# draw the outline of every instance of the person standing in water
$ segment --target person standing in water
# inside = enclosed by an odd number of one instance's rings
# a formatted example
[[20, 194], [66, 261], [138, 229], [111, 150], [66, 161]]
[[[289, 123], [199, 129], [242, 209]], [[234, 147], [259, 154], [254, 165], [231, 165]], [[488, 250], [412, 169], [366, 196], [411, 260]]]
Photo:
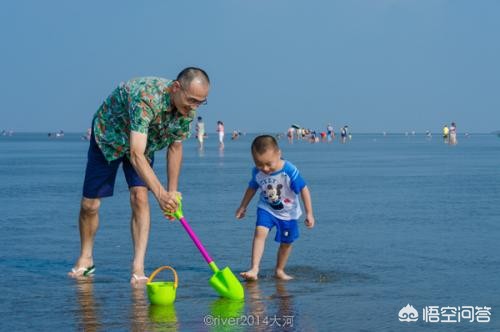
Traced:
[[335, 136], [334, 130], [333, 126], [329, 123], [327, 126], [327, 133], [328, 141], [330, 142], [334, 140]]
[[291, 126], [292, 127], [289, 127], [287, 131], [287, 135], [289, 143], [293, 143], [293, 140], [295, 132], [295, 128]]
[[205, 126], [201, 116], [198, 116], [196, 126], [196, 135], [198, 142], [200, 151], [201, 150], [203, 150], [204, 146]]
[[445, 124], [442, 131], [443, 133], [443, 139], [445, 143], [448, 143], [449, 137], [449, 129], [447, 125]]
[[449, 130], [449, 144], [452, 145], [456, 145], [457, 143], [457, 139], [456, 126], [455, 122], [452, 122], [450, 127]]
[[223, 122], [219, 120], [217, 123], [217, 127], [216, 130], [218, 133], [219, 143], [219, 147], [220, 149], [224, 149], [224, 137], [225, 135], [224, 126]]
[[[148, 190], [154, 195], [161, 211], [173, 211], [177, 209], [178, 185], [183, 153], [182, 142], [190, 136], [191, 123], [199, 106], [206, 104], [210, 86], [208, 75], [201, 68], [189, 67], [181, 71], [174, 81], [157, 77], [140, 77], [120, 84], [99, 107], [92, 120], [92, 128], [79, 215], [80, 247], [80, 254], [68, 275], [74, 278], [85, 277], [93, 274], [95, 270], [93, 253], [95, 236], [99, 225], [99, 212], [102, 198], [112, 196], [114, 191], [115, 180], [120, 164], [123, 169], [130, 193], [131, 217], [130, 224], [133, 246], [133, 255], [130, 280], [132, 284], [144, 283], [149, 279], [145, 276], [144, 263], [150, 228], [150, 210], [148, 196]], [[166, 171], [168, 179], [165, 187], [154, 172], [153, 165], [155, 152], [166, 148]]]
[[341, 143], [346, 143], [348, 132], [347, 125], [346, 125], [342, 127], [341, 127], [340, 131], [341, 139]]

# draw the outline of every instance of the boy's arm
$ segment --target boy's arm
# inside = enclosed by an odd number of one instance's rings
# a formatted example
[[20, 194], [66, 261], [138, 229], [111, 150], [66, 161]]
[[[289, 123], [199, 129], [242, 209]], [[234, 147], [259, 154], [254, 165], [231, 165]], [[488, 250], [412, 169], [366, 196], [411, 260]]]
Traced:
[[306, 211], [305, 225], [309, 228], [310, 228], [314, 227], [315, 221], [315, 217], [314, 219], [312, 204], [310, 192], [307, 186], [305, 186], [301, 191], [301, 197], [304, 205], [305, 213]]
[[242, 200], [239, 207], [236, 212], [236, 219], [240, 219], [244, 217], [246, 212], [246, 209], [251, 200], [255, 194], [256, 193], [256, 189], [249, 187], [248, 187], [245, 192]]

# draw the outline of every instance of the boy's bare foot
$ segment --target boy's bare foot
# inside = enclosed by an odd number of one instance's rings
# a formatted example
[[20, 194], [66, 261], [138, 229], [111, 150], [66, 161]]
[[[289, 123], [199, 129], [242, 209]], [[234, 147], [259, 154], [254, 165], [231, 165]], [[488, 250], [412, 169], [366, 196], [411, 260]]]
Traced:
[[248, 281], [254, 281], [258, 280], [258, 270], [254, 270], [252, 269], [250, 270], [245, 272], [241, 272], [240, 275], [243, 278]]
[[275, 275], [275, 276], [277, 279], [286, 280], [292, 280], [293, 278], [293, 277], [287, 274], [282, 270], [276, 270]]

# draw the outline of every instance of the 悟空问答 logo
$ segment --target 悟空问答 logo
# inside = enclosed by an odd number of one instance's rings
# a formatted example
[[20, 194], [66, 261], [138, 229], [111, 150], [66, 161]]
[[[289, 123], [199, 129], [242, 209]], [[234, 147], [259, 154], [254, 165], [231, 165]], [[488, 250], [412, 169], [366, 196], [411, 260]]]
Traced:
[[418, 319], [419, 315], [417, 311], [412, 305], [408, 304], [406, 305], [408, 306], [403, 307], [399, 312], [398, 316], [400, 321], [403, 322], [416, 322]]

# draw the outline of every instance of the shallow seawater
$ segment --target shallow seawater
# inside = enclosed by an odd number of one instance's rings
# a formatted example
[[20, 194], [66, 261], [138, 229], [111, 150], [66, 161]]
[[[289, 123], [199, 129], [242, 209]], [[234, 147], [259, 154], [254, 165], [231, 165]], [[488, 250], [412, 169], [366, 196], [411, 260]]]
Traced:
[[[288, 264], [288, 272], [296, 278], [288, 283], [272, 278], [277, 249], [273, 232], [267, 241], [259, 282], [244, 283], [246, 298], [242, 303], [220, 299], [208, 284], [211, 271], [179, 223], [166, 221], [151, 198], [152, 223], [146, 263], [147, 274], [162, 265], [172, 265], [180, 276], [174, 306], [160, 307], [150, 305], [144, 288], [131, 288], [129, 284], [132, 251], [130, 238], [128, 192], [122, 173], [118, 174], [114, 197], [103, 199], [100, 223], [95, 245], [96, 276], [78, 282], [66, 277], [79, 251], [77, 219], [88, 144], [76, 135], [67, 135], [62, 139], [48, 139], [44, 134], [19, 134], [12, 137], [0, 137], [0, 199], [1, 203], [0, 280], [0, 326], [2, 330], [169, 331], [311, 331], [490, 330], [500, 329], [498, 310], [500, 306], [500, 224], [500, 139], [492, 135], [459, 136], [459, 145], [449, 146], [436, 137], [393, 135], [355, 135], [347, 144], [333, 143], [280, 142], [284, 157], [297, 166], [311, 189], [317, 225], [311, 231], [302, 224]], [[252, 164], [249, 148], [253, 135], [245, 136], [236, 141], [226, 140], [226, 149], [220, 151], [212, 134], [203, 153], [198, 151], [195, 140], [186, 141], [180, 185], [186, 218], [220, 268], [228, 266], [236, 273], [248, 269], [255, 218], [255, 198], [244, 220], [235, 220], [234, 214], [250, 177]], [[446, 323], [448, 307], [455, 307], [459, 317], [464, 306], [490, 307], [488, 323], [466, 321]], [[409, 303], [419, 312], [418, 322], [400, 322], [398, 314]], [[431, 306], [439, 307], [438, 322], [424, 322], [423, 310]], [[156, 155], [155, 168], [161, 179], [166, 180], [163, 150]], [[166, 270], [157, 277], [161, 280], [172, 280], [172, 275]]]

